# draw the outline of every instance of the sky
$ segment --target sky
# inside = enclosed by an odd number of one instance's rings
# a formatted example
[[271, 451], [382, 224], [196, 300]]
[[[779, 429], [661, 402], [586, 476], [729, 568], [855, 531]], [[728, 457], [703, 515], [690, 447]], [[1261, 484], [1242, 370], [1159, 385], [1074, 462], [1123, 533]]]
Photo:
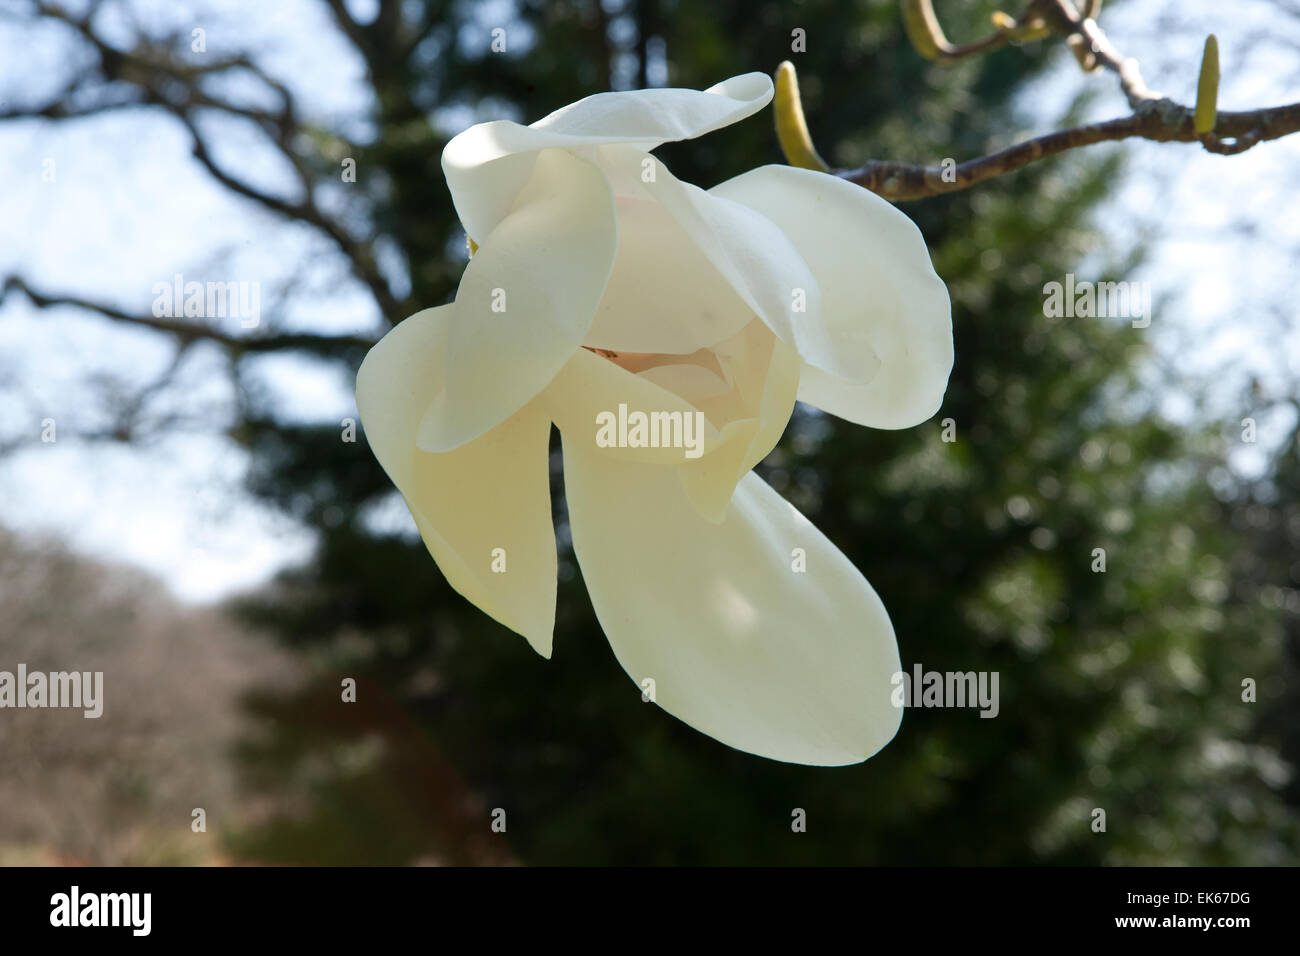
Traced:
[[[47, 418], [67, 434], [96, 426], [104, 382], [124, 393], [163, 374], [173, 358], [160, 336], [120, 329], [71, 309], [37, 311], [18, 295], [0, 305], [0, 438], [21, 443], [0, 455], [0, 525], [61, 539], [83, 554], [135, 564], [157, 575], [183, 601], [210, 602], [256, 585], [310, 553], [311, 537], [289, 519], [252, 501], [240, 487], [247, 459], [223, 434], [231, 397], [214, 352], [198, 345], [183, 358], [176, 389], [159, 396], [160, 409], [186, 411], [194, 425], [140, 446], [40, 439]], [[214, 187], [190, 155], [188, 138], [172, 124], [142, 112], [59, 123], [0, 123], [0, 175], [5, 183], [0, 241], [0, 272], [18, 271], [39, 287], [67, 290], [143, 311], [152, 303], [154, 284], [182, 275], [259, 281], [264, 313], [278, 285], [297, 283], [285, 322], [307, 329], [378, 335], [381, 321], [328, 246]], [[1300, 375], [1300, 334], [1295, 320], [1300, 239], [1295, 173], [1300, 167], [1300, 134], [1233, 157], [1213, 156], [1196, 146], [1132, 141], [1099, 149], [1120, 150], [1129, 159], [1123, 185], [1096, 218], [1100, 235], [1120, 248], [1140, 237], [1150, 240], [1151, 256], [1131, 280], [1150, 282], [1158, 315], [1149, 331], [1160, 361], [1215, 382], [1204, 393], [1161, 392], [1161, 406], [1174, 418], [1231, 413], [1236, 388], [1253, 378], [1277, 392]], [[1140, 57], [1149, 85], [1191, 103], [1205, 34], [1217, 33], [1222, 51], [1221, 109], [1245, 109], [1300, 100], [1300, 18], [1278, 13], [1270, 0], [1237, 0], [1233, 4], [1144, 0], [1105, 8], [1101, 23], [1122, 52]], [[203, 27], [210, 52], [252, 41], [275, 75], [288, 79], [311, 113], [350, 122], [366, 105], [361, 66], [315, 2], [226, 0], [217, 14], [194, 19], [189, 3], [140, 0], [135, 7], [147, 22]], [[357, 416], [350, 381], [307, 360], [267, 356], [253, 372], [288, 418], [324, 422]], [[61, 30], [20, 28], [0, 18], [0, 101], [29, 100], [58, 89], [72, 67]], [[1018, 119], [1026, 134], [1055, 128], [1077, 91], [1094, 90], [1090, 119], [1122, 115], [1127, 108], [1110, 74], [1083, 75], [1062, 47], [1055, 68], [1023, 91]], [[220, 145], [250, 178], [273, 187], [285, 176], [256, 142], [231, 133]], [[1260, 442], [1278, 441], [1290, 426], [1284, 414], [1260, 421]], [[378, 518], [401, 529], [411, 521], [397, 506]], [[1263, 457], [1244, 447], [1240, 466], [1248, 472]], [[474, 119], [453, 115], [451, 133]], [[54, 183], [42, 180], [53, 159]]]

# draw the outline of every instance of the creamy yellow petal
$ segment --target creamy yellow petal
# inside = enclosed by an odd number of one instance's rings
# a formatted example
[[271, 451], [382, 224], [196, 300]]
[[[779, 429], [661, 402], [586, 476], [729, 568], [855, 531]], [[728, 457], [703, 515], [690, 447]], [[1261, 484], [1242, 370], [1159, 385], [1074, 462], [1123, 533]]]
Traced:
[[647, 151], [665, 142], [693, 138], [734, 123], [764, 107], [772, 98], [772, 81], [763, 73], [752, 73], [734, 77], [703, 91], [680, 89], [654, 89], [596, 94], [565, 107], [527, 127], [504, 121], [475, 125], [452, 139], [443, 152], [442, 164], [459, 216], [471, 236], [479, 243], [511, 209], [517, 195], [528, 180], [538, 150], [571, 149], [609, 143], [635, 143]]
[[786, 166], [765, 166], [718, 185], [709, 194], [746, 205], [779, 227], [790, 239], [813, 271], [821, 292], [820, 319], [834, 348], [855, 374], [838, 378], [816, 367], [805, 367], [798, 398], [855, 423], [882, 428], [912, 427], [935, 413], [942, 401], [953, 362], [951, 311], [946, 287], [934, 271], [922, 234], [908, 217], [876, 194], [830, 175]]
[[[655, 702], [679, 719], [733, 747], [773, 759], [813, 765], [846, 765], [867, 759], [893, 738], [902, 716], [891, 700], [891, 679], [900, 667], [892, 626], [877, 595], [849, 561], [818, 530], [752, 472], [741, 480], [725, 522], [715, 526], [696, 513], [671, 471], [594, 455], [583, 445], [564, 441], [565, 481], [573, 543], [596, 613], [621, 665], [638, 686], [653, 679]], [[793, 549], [804, 549], [806, 572], [793, 570]]]
[[[736, 485], [779, 441], [791, 417], [799, 383], [800, 365], [797, 353], [778, 339], [761, 322], [755, 321], [744, 333], [722, 347], [722, 360], [731, 373], [732, 389], [728, 397], [742, 411], [728, 410], [730, 417], [705, 457], [681, 465], [681, 478], [688, 497], [698, 512], [713, 523], [724, 520]], [[698, 404], [708, 415], [711, 411], [714, 401], [704, 396]]]
[[690, 353], [736, 334], [754, 318], [752, 310], [678, 222], [662, 205], [648, 198], [622, 196], [617, 198], [619, 245], [613, 271], [584, 344], [601, 349], [650, 353]]
[[480, 437], [448, 453], [430, 453], [419, 450], [415, 442], [421, 418], [440, 388], [453, 307], [446, 306], [421, 312], [398, 324], [369, 352], [357, 375], [357, 401], [365, 433], [373, 452], [406, 501], [429, 550], [451, 586], [492, 617], [524, 636], [541, 655], [550, 657], [555, 612], [556, 550], [551, 518], [548, 455], [550, 420], [544, 410], [531, 404]]
[[513, 211], [488, 235], [479, 240], [480, 247], [467, 266], [454, 302], [446, 353], [445, 383], [421, 423], [418, 442], [426, 451], [447, 451], [475, 438], [515, 413], [547, 386], [583, 342], [612, 267], [617, 240], [612, 194], [598, 169], [564, 151], [548, 151], [538, 157], [529, 184], [519, 196]]
[[[597, 456], [607, 456], [649, 465], [676, 465], [686, 460], [683, 447], [602, 447], [597, 444], [597, 415], [618, 415], [620, 405], [626, 406], [627, 412], [657, 413], [695, 416], [698, 409], [680, 396], [663, 388], [647, 377], [628, 371], [608, 359], [584, 349], [578, 351], [537, 401], [559, 428], [567, 445], [584, 447]], [[706, 452], [717, 444], [717, 429], [705, 420], [701, 443]]]
[[[675, 223], [674, 232], [687, 236], [695, 251], [721, 275], [747, 307], [749, 314], [758, 316], [778, 338], [797, 351], [806, 364], [855, 381], [862, 381], [876, 370], [863, 374], [839, 355], [822, 320], [821, 289], [809, 264], [785, 232], [770, 220], [745, 205], [676, 179], [662, 163], [632, 145], [605, 146], [583, 153], [603, 169], [621, 201], [620, 208], [628, 202], [621, 197], [634, 196], [659, 206], [658, 219]], [[742, 327], [738, 317], [724, 315], [732, 332]], [[668, 288], [660, 299], [681, 308]]]

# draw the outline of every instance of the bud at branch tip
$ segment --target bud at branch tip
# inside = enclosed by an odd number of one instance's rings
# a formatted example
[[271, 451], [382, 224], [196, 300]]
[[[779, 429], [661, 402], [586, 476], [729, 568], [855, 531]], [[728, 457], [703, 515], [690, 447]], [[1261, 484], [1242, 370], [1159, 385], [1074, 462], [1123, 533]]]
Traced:
[[824, 172], [830, 172], [830, 167], [818, 154], [813, 144], [806, 123], [800, 96], [796, 72], [792, 63], [785, 61], [780, 64], [775, 75], [775, 97], [774, 104], [777, 136], [786, 161], [792, 166]]
[[1206, 38], [1198, 83], [1194, 120], [1195, 131], [1199, 135], [1206, 135], [1213, 131], [1217, 118], [1217, 99], [1220, 77], [1219, 51], [1216, 36], [1212, 34]]

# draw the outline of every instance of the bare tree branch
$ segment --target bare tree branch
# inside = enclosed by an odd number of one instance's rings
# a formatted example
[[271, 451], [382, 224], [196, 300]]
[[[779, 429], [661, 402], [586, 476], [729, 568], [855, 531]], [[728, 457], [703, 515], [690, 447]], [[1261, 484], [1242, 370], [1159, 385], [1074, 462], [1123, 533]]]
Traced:
[[[336, 218], [326, 213], [316, 201], [314, 177], [295, 143], [308, 131], [299, 118], [295, 100], [288, 88], [243, 54], [196, 64], [177, 58], [169, 46], [160, 46], [140, 36], [133, 50], [118, 49], [96, 33], [89, 17], [78, 17], [61, 8], [41, 1], [33, 7], [40, 16], [67, 24], [93, 48], [107, 87], [98, 91], [102, 100], [82, 107], [67, 106], [66, 96], [86, 90], [84, 80], [72, 84], [58, 100], [37, 106], [10, 109], [0, 114], [0, 119], [34, 118], [69, 119], [120, 108], [141, 107], [160, 108], [177, 118], [192, 135], [194, 157], [219, 184], [285, 218], [309, 225], [329, 239], [347, 259], [354, 275], [366, 286], [382, 315], [391, 322], [406, 311], [377, 264], [369, 240], [358, 238]], [[255, 122], [294, 169], [303, 197], [299, 202], [254, 188], [218, 163], [199, 129], [197, 115], [206, 108]], [[269, 111], [241, 105], [216, 96], [200, 87], [199, 80], [241, 70], [257, 78], [278, 99], [278, 109]], [[348, 16], [341, 3], [335, 16]]]
[[184, 111], [174, 110], [174, 114], [192, 136], [192, 154], [215, 180], [226, 188], [286, 218], [306, 223], [315, 227], [333, 242], [350, 261], [354, 274], [366, 284], [384, 316], [392, 320], [400, 311], [400, 305], [380, 273], [369, 243], [355, 238], [337, 221], [323, 212], [314, 200], [314, 190], [306, 185], [304, 200], [295, 203], [256, 188], [242, 181], [216, 161], [194, 118]]
[[890, 200], [913, 200], [961, 190], [1020, 168], [1044, 158], [1087, 145], [1138, 138], [1161, 142], [1199, 142], [1211, 152], [1230, 154], [1243, 151], [1258, 143], [1300, 131], [1300, 104], [1240, 113], [1219, 112], [1216, 133], [1208, 138], [1195, 133], [1192, 111], [1182, 107], [1173, 125], [1157, 111], [1149, 110], [1130, 116], [1051, 133], [949, 168], [885, 161], [872, 161], [857, 169], [835, 171], [835, 175], [869, 189]]
[[[1082, 13], [1072, 0], [1030, 0], [1021, 20], [1006, 19], [995, 34], [969, 44], [953, 45], [946, 39], [929, 0], [900, 0], [908, 36], [921, 54], [939, 62], [950, 62], [987, 51], [1010, 41], [1051, 33], [1066, 37], [1084, 69], [1107, 69], [1119, 79], [1120, 88], [1133, 111], [1129, 116], [1054, 132], [949, 168], [887, 161], [870, 161], [858, 169], [832, 171], [836, 175], [895, 201], [912, 200], [958, 191], [1045, 158], [1087, 145], [1137, 138], [1158, 142], [1198, 142], [1208, 151], [1226, 156], [1241, 153], [1260, 143], [1300, 131], [1300, 103], [1241, 112], [1218, 112], [1210, 132], [1197, 132], [1195, 108], [1182, 105], [1146, 86], [1137, 60], [1121, 55], [1094, 19], [1101, 6], [1099, 0], [1085, 0]], [[784, 149], [788, 138], [779, 134], [795, 120], [802, 125], [802, 110], [792, 68], [777, 70], [778, 104], [793, 97], [792, 104], [776, 115], [778, 133]], [[788, 163], [805, 166], [802, 152], [786, 150]]]
[[347, 9], [345, 0], [326, 0], [337, 26], [359, 51], [365, 54], [368, 50], [368, 44], [364, 30], [361, 24], [355, 20]]
[[61, 306], [69, 306], [92, 312], [125, 325], [171, 335], [185, 345], [201, 340], [211, 341], [236, 354], [294, 350], [304, 351], [323, 356], [332, 356], [367, 350], [375, 344], [376, 339], [353, 335], [324, 335], [313, 333], [267, 333], [245, 336], [231, 334], [215, 327], [174, 318], [131, 313], [111, 304], [93, 301], [79, 296], [41, 291], [31, 288], [23, 278], [10, 275], [0, 287], [0, 304], [11, 291], [21, 292], [37, 307], [43, 309]]
[[969, 56], [989, 51], [1001, 47], [1012, 39], [1014, 24], [1003, 24], [993, 33], [980, 39], [963, 44], [954, 44], [949, 41], [933, 10], [931, 0], [902, 0], [900, 5], [905, 30], [914, 47], [927, 58], [944, 63], [952, 63]]

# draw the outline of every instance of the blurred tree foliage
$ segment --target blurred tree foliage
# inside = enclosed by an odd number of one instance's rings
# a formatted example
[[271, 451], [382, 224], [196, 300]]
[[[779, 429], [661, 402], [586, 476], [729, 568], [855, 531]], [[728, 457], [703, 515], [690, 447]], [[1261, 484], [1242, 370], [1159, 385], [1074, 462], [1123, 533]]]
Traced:
[[[250, 701], [264, 731], [241, 750], [250, 783], [283, 811], [228, 838], [240, 858], [301, 863], [520, 862], [562, 864], [1272, 863], [1296, 859], [1296, 820], [1281, 799], [1288, 770], [1276, 753], [1297, 731], [1281, 700], [1284, 603], [1261, 601], [1242, 578], [1295, 588], [1294, 534], [1247, 563], [1259, 539], [1206, 481], [1229, 448], [1216, 423], [1200, 435], [1170, 425], [1155, 412], [1161, 387], [1142, 366], [1150, 333], [1118, 320], [1045, 318], [1042, 285], [1076, 271], [1083, 278], [1124, 278], [1139, 250], [1101, 248], [1092, 216], [1119, 173], [1116, 151], [1062, 158], [965, 192], [904, 207], [923, 229], [953, 299], [957, 365], [937, 419], [904, 432], [872, 431], [802, 410], [761, 471], [843, 549], [879, 591], [895, 623], [905, 668], [999, 671], [1002, 710], [990, 721], [973, 710], [910, 710], [895, 741], [866, 764], [833, 770], [777, 764], [731, 750], [642, 702], [598, 629], [566, 539], [558, 451], [553, 460], [562, 567], [554, 659], [548, 662], [451, 591], [418, 539], [375, 521], [396, 495], [364, 443], [341, 443], [337, 427], [292, 427], [256, 405], [238, 435], [255, 456], [251, 488], [320, 531], [317, 557], [241, 608], [312, 662], [319, 678], [293, 692]], [[596, 90], [647, 83], [698, 87], [795, 58], [817, 144], [837, 166], [877, 157], [929, 162], [974, 156], [1006, 142], [1016, 124], [1012, 94], [1045, 65], [1045, 51], [1027, 46], [942, 69], [922, 61], [905, 41], [894, 0], [557, 2], [525, 3], [507, 20], [492, 6], [436, 2], [391, 4], [355, 40], [374, 84], [373, 139], [350, 146], [362, 171], [351, 200], [377, 226], [409, 283], [409, 311], [449, 300], [464, 262], [463, 237], [438, 166], [445, 139], [470, 118], [531, 120]], [[677, 176], [707, 186], [779, 157], [768, 114], [660, 153]], [[952, 10], [951, 35], [982, 31], [994, 3]], [[433, 25], [413, 50], [400, 44], [402, 22]], [[359, 702], [339, 704], [342, 677], [359, 680]], [[491, 28], [507, 28], [507, 53], [489, 52]], [[1261, 704], [1243, 703], [1241, 681], [1257, 679]], [[792, 809], [807, 810], [807, 833], [791, 832]], [[492, 809], [506, 810], [507, 832], [489, 831]], [[806, 53], [790, 54], [793, 29], [806, 30]], [[957, 440], [942, 441], [940, 419], [954, 419]], [[1093, 832], [1094, 807], [1106, 811], [1106, 832]], [[1286, 497], [1300, 492], [1292, 455]], [[1106, 572], [1093, 571], [1096, 548], [1105, 549]]]

